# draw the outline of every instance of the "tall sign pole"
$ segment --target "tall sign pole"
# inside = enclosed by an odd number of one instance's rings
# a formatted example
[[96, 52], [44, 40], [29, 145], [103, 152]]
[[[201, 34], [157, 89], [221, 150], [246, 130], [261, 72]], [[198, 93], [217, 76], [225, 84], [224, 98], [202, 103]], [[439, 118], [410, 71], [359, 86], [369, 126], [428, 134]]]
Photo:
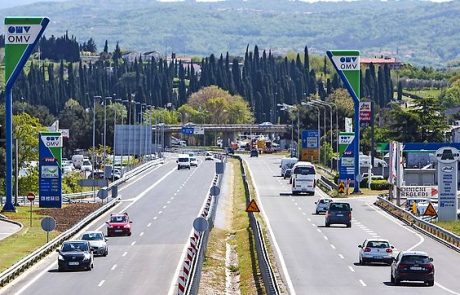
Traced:
[[359, 155], [360, 128], [359, 117], [360, 87], [361, 72], [360, 71], [360, 52], [356, 50], [329, 50], [327, 54], [348, 91], [354, 102], [354, 138], [353, 146], [354, 168], [354, 193], [358, 193], [360, 192], [358, 179], [360, 174]]
[[4, 212], [14, 212], [15, 208], [12, 199], [12, 121], [12, 89], [15, 81], [21, 72], [32, 51], [43, 33], [50, 20], [45, 17], [5, 17], [5, 29], [6, 33], [5, 42], [5, 108], [6, 154], [6, 173], [5, 177], [6, 189], [6, 201], [3, 208]]

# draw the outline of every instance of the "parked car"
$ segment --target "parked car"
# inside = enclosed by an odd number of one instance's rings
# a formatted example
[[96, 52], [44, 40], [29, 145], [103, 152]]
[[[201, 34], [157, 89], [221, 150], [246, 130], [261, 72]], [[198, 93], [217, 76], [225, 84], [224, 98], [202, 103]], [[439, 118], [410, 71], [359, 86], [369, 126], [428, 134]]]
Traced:
[[88, 241], [78, 240], [64, 241], [60, 248], [56, 250], [59, 254], [58, 257], [58, 271], [61, 271], [75, 269], [82, 269], [91, 270], [94, 266], [94, 259], [93, 254], [90, 248], [90, 245]]
[[258, 157], [259, 154], [257, 149], [252, 149], [250, 152], [250, 157]]
[[131, 236], [132, 230], [132, 225], [131, 227], [132, 222], [129, 217], [130, 216], [126, 213], [122, 214], [111, 214], [110, 217], [109, 221], [106, 222], [107, 226], [107, 235], [108, 237], [118, 235], [126, 235]]
[[315, 212], [318, 216], [318, 214], [326, 212], [329, 205], [333, 200], [329, 198], [322, 198], [315, 202], [316, 206]]
[[343, 224], [347, 226], [347, 227], [351, 227], [351, 223], [352, 215], [351, 213], [352, 209], [349, 203], [341, 202], [330, 202], [328, 206], [328, 208], [325, 215], [325, 226], [328, 227], [332, 224]]
[[362, 244], [358, 245], [359, 251], [359, 263], [365, 265], [363, 264], [374, 262], [387, 263], [385, 264], [391, 265], [394, 259], [393, 252], [394, 247], [390, 244], [388, 240], [382, 239], [366, 239]]
[[433, 260], [427, 253], [420, 251], [401, 251], [393, 262], [391, 266], [391, 282], [397, 285], [399, 285], [401, 281], [423, 281], [426, 285], [430, 286], [434, 286], [435, 277], [434, 279], [435, 270]]
[[90, 249], [92, 250], [94, 256], [95, 255], [108, 256], [108, 250], [107, 239], [101, 231], [89, 231], [87, 232], [86, 232], [82, 235], [81, 240], [88, 241], [90, 245]]

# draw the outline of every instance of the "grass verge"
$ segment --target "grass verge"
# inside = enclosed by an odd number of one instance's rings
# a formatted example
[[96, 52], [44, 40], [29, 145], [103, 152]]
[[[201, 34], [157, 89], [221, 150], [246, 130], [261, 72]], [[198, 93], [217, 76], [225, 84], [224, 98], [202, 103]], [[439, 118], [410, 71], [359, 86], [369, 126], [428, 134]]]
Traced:
[[226, 230], [217, 228], [214, 227], [211, 231], [209, 236], [207, 249], [203, 264], [202, 273], [202, 282], [200, 285], [200, 294], [214, 294], [225, 293], [226, 279], [225, 269], [226, 249], [226, 241], [228, 233]]
[[[23, 228], [18, 232], [5, 239], [0, 241], [0, 273], [12, 265], [38, 248], [46, 243], [46, 232], [43, 231], [40, 224], [41, 220], [46, 215], [41, 215], [35, 212], [41, 209], [34, 207], [33, 209], [32, 222], [32, 226], [30, 226], [30, 207], [24, 206], [17, 206], [17, 213], [10, 213], [6, 212], [1, 214], [6, 216], [10, 219], [19, 222], [23, 224]], [[49, 234], [50, 240], [57, 236], [60, 232], [54, 231]]]
[[460, 235], [460, 220], [456, 221], [441, 221], [435, 222], [436, 225], [441, 227], [457, 235]]

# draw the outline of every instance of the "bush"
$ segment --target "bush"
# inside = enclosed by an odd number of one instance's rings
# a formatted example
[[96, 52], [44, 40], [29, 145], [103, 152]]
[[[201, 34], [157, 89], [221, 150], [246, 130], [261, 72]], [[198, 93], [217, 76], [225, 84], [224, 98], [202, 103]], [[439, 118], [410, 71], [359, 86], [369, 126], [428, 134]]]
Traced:
[[73, 172], [63, 176], [62, 181], [62, 194], [82, 192], [82, 188], [78, 183], [79, 180], [82, 179], [79, 172]]
[[388, 190], [390, 187], [390, 185], [387, 180], [373, 180], [371, 183], [371, 190]]

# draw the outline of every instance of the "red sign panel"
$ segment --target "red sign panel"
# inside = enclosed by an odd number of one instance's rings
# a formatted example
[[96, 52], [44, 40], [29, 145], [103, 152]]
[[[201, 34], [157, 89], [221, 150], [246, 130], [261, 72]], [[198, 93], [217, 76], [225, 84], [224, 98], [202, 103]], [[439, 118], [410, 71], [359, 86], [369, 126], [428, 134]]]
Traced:
[[372, 103], [370, 102], [360, 102], [359, 105], [359, 110], [360, 122], [363, 123], [370, 123], [372, 118]]

